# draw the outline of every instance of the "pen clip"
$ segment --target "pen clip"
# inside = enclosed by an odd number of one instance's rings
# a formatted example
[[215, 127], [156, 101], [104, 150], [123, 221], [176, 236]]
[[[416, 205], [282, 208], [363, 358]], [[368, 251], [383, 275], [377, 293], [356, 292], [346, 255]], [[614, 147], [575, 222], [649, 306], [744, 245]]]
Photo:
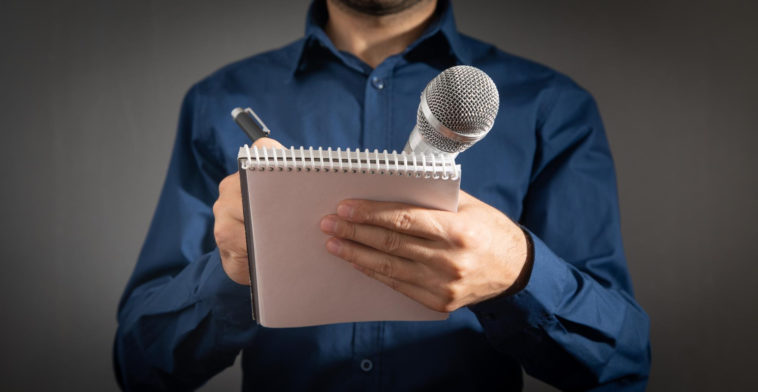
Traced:
[[261, 130], [268, 136], [271, 132], [267, 126], [263, 122], [255, 112], [249, 107], [248, 107], [244, 109], [244, 111], [250, 114]]

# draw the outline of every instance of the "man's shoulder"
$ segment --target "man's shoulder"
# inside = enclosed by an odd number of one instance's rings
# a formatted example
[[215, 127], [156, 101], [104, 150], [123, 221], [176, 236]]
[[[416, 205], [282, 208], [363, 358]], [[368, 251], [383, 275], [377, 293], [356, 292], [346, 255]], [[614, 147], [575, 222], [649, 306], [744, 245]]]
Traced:
[[505, 51], [491, 44], [460, 33], [461, 39], [470, 52], [471, 63], [491, 75], [497, 84], [524, 87], [529, 86], [539, 91], [573, 91], [588, 94], [584, 89], [568, 76], [552, 68], [540, 63]]
[[213, 93], [222, 90], [231, 93], [240, 88], [249, 88], [252, 84], [263, 90], [271, 81], [285, 81], [291, 74], [300, 54], [304, 39], [301, 38], [283, 47], [262, 52], [233, 62], [223, 66], [196, 83], [196, 87], [206, 93]]

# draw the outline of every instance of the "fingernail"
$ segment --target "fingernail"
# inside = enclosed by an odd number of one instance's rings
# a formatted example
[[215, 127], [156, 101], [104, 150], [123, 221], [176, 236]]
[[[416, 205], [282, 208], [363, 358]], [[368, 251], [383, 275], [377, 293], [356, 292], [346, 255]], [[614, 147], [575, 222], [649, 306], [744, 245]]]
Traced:
[[337, 223], [336, 219], [332, 216], [327, 216], [322, 219], [320, 225], [321, 230], [329, 234], [334, 234], [336, 231]]
[[337, 206], [337, 214], [341, 217], [348, 219], [352, 218], [354, 213], [354, 208], [351, 206], [344, 203], [341, 204]]
[[331, 253], [338, 255], [340, 250], [342, 246], [341, 241], [335, 238], [331, 238], [326, 244], [327, 250]]

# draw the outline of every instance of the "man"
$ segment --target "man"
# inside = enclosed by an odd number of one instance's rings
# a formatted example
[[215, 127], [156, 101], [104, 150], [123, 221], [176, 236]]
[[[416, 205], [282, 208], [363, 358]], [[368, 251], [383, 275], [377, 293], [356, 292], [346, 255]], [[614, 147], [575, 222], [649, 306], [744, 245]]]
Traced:
[[[306, 37], [284, 48], [228, 65], [193, 87], [185, 99], [170, 168], [150, 232], [121, 303], [114, 354], [119, 381], [125, 389], [193, 389], [229, 365], [242, 349], [243, 390], [305, 390], [521, 389], [521, 369], [562, 389], [640, 390], [645, 388], [650, 362], [647, 316], [634, 300], [621, 244], [614, 170], [602, 124], [592, 97], [564, 76], [457, 33], [447, 0], [314, 0], [309, 12]], [[474, 65], [493, 77], [501, 96], [500, 114], [487, 138], [457, 158], [464, 168], [459, 210], [454, 214], [400, 204], [353, 200], [343, 201], [319, 223], [328, 236], [327, 249], [372, 277], [432, 309], [452, 312], [448, 321], [354, 323], [290, 329], [261, 328], [251, 322], [246, 251], [236, 159], [237, 148], [248, 141], [227, 115], [234, 106], [253, 106], [284, 145], [401, 149], [414, 123], [419, 93], [439, 71], [456, 64]], [[279, 145], [272, 139], [258, 145]]]

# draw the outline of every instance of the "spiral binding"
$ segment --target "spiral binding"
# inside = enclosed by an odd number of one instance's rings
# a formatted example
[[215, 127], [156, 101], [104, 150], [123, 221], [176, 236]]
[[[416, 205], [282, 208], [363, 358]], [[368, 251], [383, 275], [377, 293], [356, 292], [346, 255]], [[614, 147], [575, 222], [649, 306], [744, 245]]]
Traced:
[[460, 173], [460, 166], [456, 165], [454, 159], [442, 154], [431, 154], [401, 153], [366, 149], [363, 151], [338, 148], [334, 150], [330, 147], [326, 149], [309, 147], [307, 150], [302, 146], [297, 149], [293, 146], [288, 149], [261, 148], [244, 145], [239, 152], [240, 167], [244, 170], [263, 171], [307, 171], [329, 173], [354, 173], [388, 175], [413, 176], [420, 178], [450, 180], [457, 180]]

